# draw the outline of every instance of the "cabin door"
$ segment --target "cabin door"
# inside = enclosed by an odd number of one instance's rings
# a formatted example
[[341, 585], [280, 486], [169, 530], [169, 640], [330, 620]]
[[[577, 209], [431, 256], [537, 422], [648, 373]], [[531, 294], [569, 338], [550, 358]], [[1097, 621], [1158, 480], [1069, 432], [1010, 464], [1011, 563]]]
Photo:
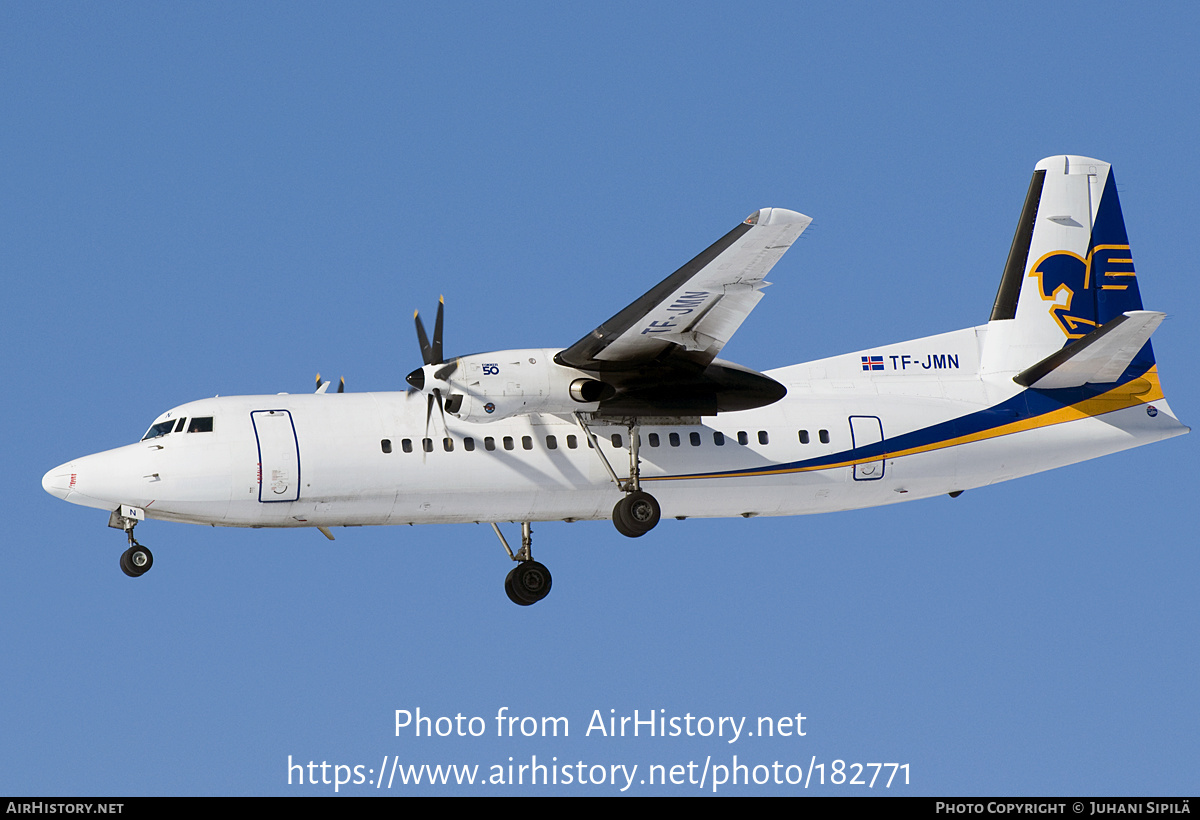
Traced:
[[289, 410], [261, 410], [250, 412], [257, 440], [259, 461], [258, 465], [259, 501], [264, 503], [294, 501], [298, 499], [300, 491], [300, 465], [297, 439], [293, 422]]
[[[852, 438], [852, 442], [857, 458], [859, 448], [883, 442], [882, 422], [877, 416], [849, 416]], [[853, 476], [855, 480], [861, 481], [882, 479], [884, 472], [884, 459], [881, 459], [855, 464]]]

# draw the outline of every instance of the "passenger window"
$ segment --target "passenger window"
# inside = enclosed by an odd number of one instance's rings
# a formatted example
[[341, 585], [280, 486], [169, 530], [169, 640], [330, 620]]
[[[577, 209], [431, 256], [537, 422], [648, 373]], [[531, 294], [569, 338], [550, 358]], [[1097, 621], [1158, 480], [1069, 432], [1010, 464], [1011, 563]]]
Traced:
[[413, 452], [413, 447], [411, 439], [406, 438], [402, 440], [402, 449], [404, 453], [409, 453]]
[[388, 454], [392, 453], [392, 442], [388, 439], [381, 439], [381, 448], [383, 453]]
[[546, 435], [546, 445], [548, 449], [553, 450], [557, 449], [557, 444], [555, 436], [551, 435]]
[[810, 439], [809, 432], [806, 430], [800, 430], [798, 436], [799, 434], [799, 440], [801, 444], [810, 444]]
[[424, 438], [422, 441], [422, 447], [424, 452], [428, 453], [432, 452], [433, 448], [433, 443], [432, 439], [428, 438]]
[[611, 437], [611, 443], [614, 448], [620, 448], [623, 446], [622, 437], [619, 433], [614, 433]]
[[758, 431], [758, 442], [763, 445], [769, 444], [769, 439], [767, 431]]
[[446, 436], [443, 440], [443, 447], [446, 452], [452, 452], [454, 448], [452, 438]]
[[510, 451], [514, 449], [514, 439], [510, 436], [505, 436], [503, 439], [503, 446], [505, 450]]
[[650, 433], [648, 436], [649, 443], [651, 447], [658, 447], [660, 443], [659, 435], [656, 433]]
[[522, 436], [522, 443], [523, 449], [528, 450], [532, 450], [533, 444], [532, 437], [528, 436]]
[[470, 452], [475, 450], [475, 443], [473, 438], [469, 437], [465, 437], [463, 441], [463, 445], [465, 450]]
[[566, 437], [567, 447], [570, 449], [577, 449], [578, 444], [577, 441], [577, 437], [574, 435], [569, 435]]
[[188, 433], [209, 432], [213, 432], [213, 417], [199, 417], [193, 418], [187, 428]]
[[680, 446], [680, 438], [679, 433], [673, 432], [669, 434], [669, 442], [672, 447], [676, 447]]
[[737, 439], [739, 444], [743, 445], [747, 445], [749, 440], [748, 435], [745, 431], [739, 431], [737, 435]]
[[701, 435], [697, 432], [691, 432], [689, 436], [690, 442], [692, 446], [701, 446]]
[[484, 444], [485, 450], [489, 451], [493, 451], [496, 449], [495, 440], [493, 437], [485, 437]]
[[830, 443], [830, 438], [829, 431], [825, 429], [819, 430], [819, 438], [821, 443], [826, 444]]
[[723, 446], [725, 443], [725, 437], [723, 433], [719, 432], [714, 432], [713, 437], [715, 446]]

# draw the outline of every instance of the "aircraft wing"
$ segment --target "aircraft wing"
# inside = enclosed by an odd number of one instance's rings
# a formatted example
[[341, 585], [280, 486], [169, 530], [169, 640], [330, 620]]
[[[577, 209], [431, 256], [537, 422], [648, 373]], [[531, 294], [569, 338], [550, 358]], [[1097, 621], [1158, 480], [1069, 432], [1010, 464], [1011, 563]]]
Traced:
[[591, 371], [629, 371], [653, 362], [707, 368], [762, 297], [765, 276], [810, 223], [812, 218], [780, 207], [759, 210], [666, 279], [556, 357], [560, 364]]

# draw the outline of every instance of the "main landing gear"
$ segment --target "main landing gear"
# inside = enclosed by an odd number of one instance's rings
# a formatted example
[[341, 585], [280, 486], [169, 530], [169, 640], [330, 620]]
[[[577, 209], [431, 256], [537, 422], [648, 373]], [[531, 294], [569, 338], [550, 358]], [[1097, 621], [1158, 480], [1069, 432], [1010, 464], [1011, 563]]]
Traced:
[[153, 564], [153, 556], [150, 550], [136, 541], [133, 534], [134, 528], [139, 520], [144, 520], [144, 511], [124, 505], [110, 515], [109, 527], [125, 530], [128, 539], [129, 547], [120, 557], [120, 567], [125, 574], [130, 577], [139, 577], [152, 568]]
[[658, 502], [652, 495], [639, 490], [629, 493], [616, 504], [613, 510], [613, 521], [616, 528], [621, 534], [632, 538], [641, 536], [650, 531], [659, 521], [661, 512]]
[[[640, 537], [655, 527], [661, 518], [660, 505], [654, 497], [640, 488], [639, 430], [638, 419], [628, 418], [625, 423], [629, 431], [629, 478], [624, 480], [618, 477], [581, 414], [576, 412], [575, 419], [616, 485], [625, 494], [613, 508], [612, 519], [617, 530], [623, 535], [633, 538]], [[550, 592], [552, 580], [549, 570], [542, 564], [532, 559], [531, 522], [522, 522], [522, 546], [515, 554], [496, 524], [491, 525], [511, 559], [518, 564], [505, 577], [505, 592], [511, 601], [520, 606], [529, 606], [543, 599]]]
[[493, 523], [493, 528], [512, 560], [519, 563], [509, 572], [504, 582], [505, 592], [511, 601], [520, 606], [529, 606], [543, 599], [550, 592], [552, 580], [549, 570], [542, 564], [532, 559], [531, 551], [532, 541], [532, 530], [530, 522], [522, 522], [522, 547], [514, 554], [497, 525]]
[[623, 535], [634, 538], [644, 535], [656, 526], [661, 516], [660, 505], [654, 497], [640, 489], [640, 436], [638, 420], [634, 418], [628, 419], [626, 425], [629, 432], [629, 479], [621, 480], [616, 474], [580, 413], [575, 412], [575, 418], [616, 485], [625, 495], [613, 508], [612, 519], [617, 530]]

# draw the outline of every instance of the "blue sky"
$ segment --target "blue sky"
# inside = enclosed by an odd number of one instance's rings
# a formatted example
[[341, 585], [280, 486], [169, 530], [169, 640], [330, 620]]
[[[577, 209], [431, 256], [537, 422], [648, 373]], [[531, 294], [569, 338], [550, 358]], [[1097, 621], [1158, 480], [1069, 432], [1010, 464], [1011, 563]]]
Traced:
[[[554, 571], [554, 593], [534, 608], [512, 607], [500, 587], [509, 562], [486, 526], [341, 530], [332, 544], [315, 532], [218, 529], [148, 522], [137, 533], [156, 553], [155, 571], [135, 582], [117, 568], [124, 537], [98, 511], [66, 505], [41, 491], [41, 474], [67, 459], [134, 441], [163, 409], [212, 394], [307, 392], [318, 369], [357, 390], [395, 391], [420, 357], [409, 317], [445, 295], [447, 353], [571, 344], [761, 206], [792, 207], [816, 221], [770, 276], [775, 285], [722, 355], [759, 370], [985, 322], [1033, 166], [1043, 156], [1074, 152], [1113, 162], [1146, 307], [1170, 313], [1153, 340], [1167, 397], [1185, 424], [1200, 418], [1193, 362], [1200, 309], [1189, 256], [1196, 214], [1195, 148], [1198, 10], [1191, 4], [837, 4], [609, 4], [590, 10], [559, 4], [125, 4], [11, 3], [0, 6], [0, 248], [8, 393], [3, 403], [9, 568], [0, 578], [0, 794], [330, 794], [332, 786], [289, 786], [287, 760], [378, 767], [386, 754], [417, 764], [557, 764], [728, 765], [907, 762], [911, 794], [1184, 794], [1195, 791], [1197, 649], [1195, 435], [963, 495], [852, 513], [774, 520], [669, 521], [635, 542], [603, 523], [535, 524], [535, 554]], [[604, 738], [584, 733], [595, 714], [806, 718], [804, 738]], [[395, 736], [394, 712], [485, 718], [484, 738]], [[494, 715], [568, 717], [570, 738], [496, 738]], [[390, 793], [613, 794], [606, 784], [408, 788]], [[881, 785], [724, 787], [719, 794], [888, 793]], [[697, 785], [633, 785], [631, 793], [695, 794]]]

